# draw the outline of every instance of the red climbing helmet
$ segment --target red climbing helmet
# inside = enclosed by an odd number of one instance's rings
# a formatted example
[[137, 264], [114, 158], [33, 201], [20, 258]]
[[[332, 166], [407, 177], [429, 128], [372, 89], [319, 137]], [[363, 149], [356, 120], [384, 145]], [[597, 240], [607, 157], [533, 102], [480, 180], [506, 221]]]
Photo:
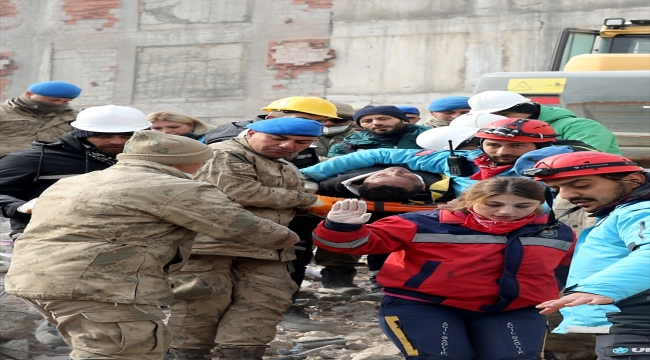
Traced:
[[506, 118], [497, 120], [485, 125], [476, 133], [475, 137], [487, 139], [514, 141], [537, 143], [546, 142], [554, 142], [557, 136], [551, 125], [541, 120], [527, 119]]
[[525, 170], [523, 175], [530, 176], [534, 176], [536, 180], [543, 180], [582, 176], [607, 174], [611, 173], [640, 172], [645, 170], [632, 161], [622, 156], [606, 153], [585, 151], [581, 152], [566, 153], [552, 156], [543, 159], [537, 162], [534, 168]]

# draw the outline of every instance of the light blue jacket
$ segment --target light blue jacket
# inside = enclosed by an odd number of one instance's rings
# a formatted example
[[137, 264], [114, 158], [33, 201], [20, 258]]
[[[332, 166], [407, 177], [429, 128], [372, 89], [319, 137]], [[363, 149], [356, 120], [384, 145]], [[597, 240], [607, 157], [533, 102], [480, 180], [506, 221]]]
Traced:
[[[411, 170], [428, 172], [448, 175], [451, 179], [451, 185], [457, 195], [477, 181], [468, 178], [451, 175], [447, 160], [450, 151], [441, 150], [428, 153], [422, 150], [398, 149], [375, 149], [361, 151], [333, 158], [310, 167], [299, 169], [304, 175], [318, 181], [355, 169], [381, 164], [405, 165]], [[459, 150], [454, 154], [467, 157], [470, 161], [484, 153], [480, 150], [467, 151]], [[518, 176], [512, 168], [497, 176]], [[479, 168], [472, 164], [475, 173]], [[415, 155], [422, 152], [424, 155]]]
[[562, 308], [561, 313], [564, 318], [562, 322], [553, 332], [560, 333], [607, 333], [650, 334], [650, 302], [647, 297], [650, 293], [650, 201], [646, 199], [622, 204], [618, 206], [604, 218], [599, 218], [595, 226], [584, 230], [579, 238], [571, 264], [567, 282], [567, 289], [572, 292], [584, 292], [611, 297], [615, 302], [609, 305], [584, 305]]

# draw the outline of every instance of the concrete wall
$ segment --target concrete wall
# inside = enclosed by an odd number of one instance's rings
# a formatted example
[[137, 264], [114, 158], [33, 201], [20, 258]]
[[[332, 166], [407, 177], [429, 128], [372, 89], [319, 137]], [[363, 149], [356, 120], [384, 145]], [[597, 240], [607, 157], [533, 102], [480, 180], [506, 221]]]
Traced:
[[18, 96], [33, 82], [48, 80], [68, 81], [83, 87], [82, 95], [72, 103], [77, 108], [111, 103], [134, 106], [146, 112], [165, 110], [181, 111], [215, 123], [249, 118], [260, 113], [259, 108], [278, 98], [297, 95], [323, 96], [356, 104], [412, 104], [424, 110], [432, 99], [451, 94], [470, 94], [478, 77], [486, 72], [544, 70], [549, 62], [553, 44], [563, 27], [598, 28], [605, 17], [650, 18], [647, 0], [590, 1], [568, 0], [372, 0], [47, 0], [0, 0], [0, 98]]

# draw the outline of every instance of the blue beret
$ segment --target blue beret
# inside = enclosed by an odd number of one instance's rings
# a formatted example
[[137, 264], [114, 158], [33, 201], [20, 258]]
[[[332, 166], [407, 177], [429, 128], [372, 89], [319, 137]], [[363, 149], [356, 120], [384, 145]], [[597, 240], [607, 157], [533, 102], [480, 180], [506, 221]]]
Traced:
[[399, 109], [405, 114], [415, 114], [420, 115], [420, 111], [415, 107], [411, 106], [395, 106]]
[[28, 91], [39, 95], [60, 98], [66, 98], [70, 99], [77, 98], [80, 94], [82, 90], [78, 87], [72, 84], [64, 82], [58, 81], [47, 81], [33, 84], [29, 86]]
[[519, 158], [517, 160], [513, 168], [519, 176], [524, 176], [523, 173], [525, 170], [534, 168], [537, 162], [548, 157], [560, 154], [569, 153], [574, 152], [573, 148], [566, 146], [550, 146], [535, 150], [526, 153]]
[[256, 131], [269, 134], [278, 135], [303, 136], [321, 136], [323, 125], [318, 121], [301, 118], [280, 117], [266, 120], [257, 121], [247, 125], [247, 128]]
[[394, 117], [402, 120], [408, 122], [409, 120], [401, 109], [391, 105], [385, 106], [376, 106], [368, 105], [354, 113], [353, 120], [358, 124], [359, 120], [362, 116], [369, 115], [380, 114]]
[[428, 111], [438, 112], [455, 110], [460, 109], [470, 109], [470, 105], [468, 103], [469, 98], [462, 96], [450, 96], [437, 99], [431, 102], [428, 107]]

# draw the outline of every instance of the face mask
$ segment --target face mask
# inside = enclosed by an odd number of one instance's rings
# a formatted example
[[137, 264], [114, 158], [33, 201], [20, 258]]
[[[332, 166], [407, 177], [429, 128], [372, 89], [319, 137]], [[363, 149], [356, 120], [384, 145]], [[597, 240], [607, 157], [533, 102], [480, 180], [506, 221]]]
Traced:
[[323, 127], [323, 134], [329, 135], [343, 132], [347, 130], [349, 126], [347, 125], [343, 126], [327, 127]]

